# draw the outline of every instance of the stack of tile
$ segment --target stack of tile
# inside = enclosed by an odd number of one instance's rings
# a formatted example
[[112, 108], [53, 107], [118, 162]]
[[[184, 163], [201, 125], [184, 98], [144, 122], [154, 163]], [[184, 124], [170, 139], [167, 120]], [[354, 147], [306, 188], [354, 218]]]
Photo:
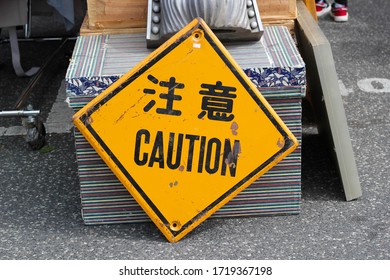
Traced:
[[[304, 63], [286, 27], [271, 26], [266, 28], [261, 42], [251, 42], [227, 44], [227, 49], [300, 142], [301, 139], [301, 100], [305, 90], [305, 68]], [[67, 90], [71, 107], [77, 111], [147, 56], [152, 51], [146, 49], [145, 34], [113, 34], [109, 35], [80, 36], [77, 40], [72, 59], [66, 76]], [[75, 130], [75, 142], [80, 181], [82, 211], [84, 222], [89, 225], [149, 221], [148, 217], [79, 131]], [[282, 214], [298, 214], [300, 210], [301, 188], [301, 145], [296, 150], [216, 212], [212, 217], [258, 216]]]

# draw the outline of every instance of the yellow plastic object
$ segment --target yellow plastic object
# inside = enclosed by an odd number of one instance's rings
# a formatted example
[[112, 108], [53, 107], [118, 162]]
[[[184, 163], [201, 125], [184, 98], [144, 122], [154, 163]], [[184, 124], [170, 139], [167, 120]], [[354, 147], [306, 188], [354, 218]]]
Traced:
[[315, 1], [313, 0], [304, 0], [304, 2], [307, 8], [312, 15], [316, 22], [317, 21], [318, 21], [317, 15], [316, 12], [316, 8]]
[[193, 21], [73, 116], [74, 123], [170, 242], [178, 241], [260, 176], [295, 149], [297, 141], [292, 134], [201, 18]]

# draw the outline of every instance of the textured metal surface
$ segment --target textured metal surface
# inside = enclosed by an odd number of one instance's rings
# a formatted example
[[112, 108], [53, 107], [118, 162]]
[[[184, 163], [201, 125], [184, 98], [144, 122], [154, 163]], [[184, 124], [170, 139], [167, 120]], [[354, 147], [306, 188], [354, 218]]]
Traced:
[[262, 37], [263, 30], [259, 13], [256, 1], [238, 0], [165, 0], [163, 1], [149, 0], [148, 5], [147, 38], [147, 43], [148, 47], [156, 47], [168, 39], [196, 17], [201, 17], [211, 28], [217, 35], [220, 40], [229, 41], [258, 40]]
[[246, 15], [246, 0], [224, 1], [199, 1], [177, 0], [168, 0], [161, 3], [161, 12], [163, 16], [162, 20], [161, 27], [163, 33], [171, 33], [176, 32], [181, 29], [188, 20], [189, 19], [197, 17], [201, 17], [211, 26], [216, 29], [222, 28], [223, 29], [241, 29], [250, 30], [248, 17]]

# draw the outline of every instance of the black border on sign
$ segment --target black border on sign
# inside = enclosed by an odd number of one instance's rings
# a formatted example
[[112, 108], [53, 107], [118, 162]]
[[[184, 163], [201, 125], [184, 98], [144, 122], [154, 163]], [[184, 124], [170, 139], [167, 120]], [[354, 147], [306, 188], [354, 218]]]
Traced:
[[[177, 236], [192, 224], [197, 221], [209, 211], [215, 207], [219, 203], [239, 188], [246, 182], [266, 167], [280, 155], [293, 146], [293, 141], [289, 138], [287, 133], [263, 103], [244, 78], [236, 69], [229, 59], [225, 55], [201, 24], [198, 24], [193, 28], [161, 52], [126, 80], [119, 85], [109, 93], [96, 104], [80, 117], [81, 121], [99, 144], [110, 157], [115, 164], [125, 176], [166, 227], [170, 231], [173, 236]], [[172, 231], [169, 226], [169, 222], [159, 210], [117, 158], [92, 127], [90, 124], [85, 125], [87, 118], [122, 90], [134, 81], [148, 69], [173, 50], [189, 37], [195, 29], [200, 29], [204, 31], [205, 38], [220, 57], [225, 63], [242, 85], [284, 138], [285, 144], [278, 152], [273, 155], [265, 162], [255, 169], [239, 182], [222, 195], [197, 215], [184, 225], [183, 224], [179, 231]]]

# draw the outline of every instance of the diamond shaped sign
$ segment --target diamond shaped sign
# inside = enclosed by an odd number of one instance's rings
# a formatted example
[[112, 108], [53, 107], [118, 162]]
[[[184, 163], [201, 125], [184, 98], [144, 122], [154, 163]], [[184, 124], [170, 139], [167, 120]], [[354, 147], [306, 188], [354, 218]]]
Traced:
[[296, 148], [297, 140], [218, 40], [201, 18], [193, 21], [73, 116], [73, 122], [170, 242], [176, 242], [184, 236]]

